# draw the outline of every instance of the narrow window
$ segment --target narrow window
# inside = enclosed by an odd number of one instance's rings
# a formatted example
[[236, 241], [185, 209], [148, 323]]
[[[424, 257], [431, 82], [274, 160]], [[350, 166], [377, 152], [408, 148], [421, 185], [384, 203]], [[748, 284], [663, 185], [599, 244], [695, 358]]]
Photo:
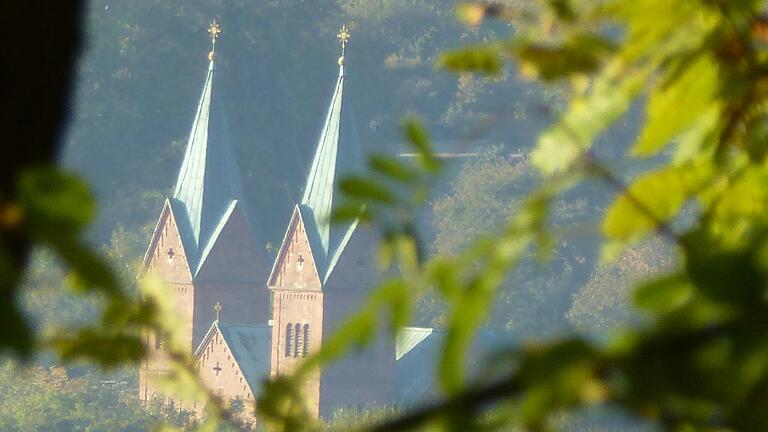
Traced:
[[290, 357], [292, 353], [293, 349], [293, 325], [289, 323], [288, 323], [286, 327], [286, 332], [285, 353], [285, 357]]
[[299, 353], [301, 352], [301, 348], [300, 346], [302, 341], [301, 338], [301, 326], [298, 322], [295, 325], [295, 340], [293, 356], [295, 357], [299, 357]]
[[310, 328], [309, 324], [304, 324], [303, 329], [303, 357], [307, 356], [309, 352], [310, 342]]

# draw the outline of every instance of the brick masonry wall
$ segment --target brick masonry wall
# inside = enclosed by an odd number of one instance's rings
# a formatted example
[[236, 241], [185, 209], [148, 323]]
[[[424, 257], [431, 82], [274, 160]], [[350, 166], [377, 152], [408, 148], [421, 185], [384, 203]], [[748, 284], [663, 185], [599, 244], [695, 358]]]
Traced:
[[[255, 423], [255, 412], [254, 407], [255, 397], [253, 391], [248, 384], [240, 368], [221, 334], [216, 330], [201, 348], [200, 356], [198, 358], [198, 366], [199, 374], [204, 385], [217, 395], [225, 400], [242, 399], [245, 403], [244, 418]], [[195, 405], [193, 409], [200, 409]]]
[[[174, 297], [178, 318], [184, 325], [185, 342], [192, 350], [193, 319], [195, 290], [192, 283], [190, 270], [175, 220], [167, 201], [160, 216], [157, 228], [153, 236], [149, 249], [147, 271], [159, 275], [167, 285], [167, 289]], [[147, 359], [142, 363], [139, 373], [139, 399], [144, 402], [162, 394], [154, 383], [153, 377], [159, 377], [167, 374], [168, 362], [163, 350], [164, 342], [162, 336], [151, 333], [145, 333], [144, 338], [149, 351]]]
[[[291, 373], [305, 357], [305, 346], [307, 342], [306, 353], [311, 353], [320, 348], [323, 335], [323, 313], [324, 295], [320, 289], [320, 282], [307, 238], [305, 228], [297, 211], [295, 211], [288, 229], [285, 241], [279, 254], [270, 286], [272, 291], [273, 325], [271, 364], [271, 376]], [[311, 413], [317, 417], [319, 410], [320, 375], [318, 371], [305, 381], [303, 392]]]
[[[179, 317], [185, 328], [186, 343], [191, 353], [197, 347], [215, 319], [214, 305], [219, 301], [222, 305], [222, 317], [231, 323], [266, 323], [269, 318], [269, 292], [264, 285], [267, 276], [265, 259], [240, 209], [236, 207], [220, 234], [198, 275], [192, 280], [192, 272], [196, 269], [190, 269], [175, 220], [167, 202], [160, 217], [158, 229], [150, 245], [148, 271], [155, 272], [165, 281], [174, 298]], [[162, 348], [162, 344], [154, 334], [146, 334], [145, 340], [150, 352], [148, 359], [141, 365], [139, 373], [139, 396], [143, 402], [160, 393], [149, 377], [167, 374], [168, 362]]]

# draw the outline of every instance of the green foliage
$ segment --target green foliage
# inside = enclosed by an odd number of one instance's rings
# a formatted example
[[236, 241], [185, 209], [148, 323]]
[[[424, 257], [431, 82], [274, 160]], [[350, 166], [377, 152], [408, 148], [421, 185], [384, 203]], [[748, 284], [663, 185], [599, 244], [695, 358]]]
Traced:
[[0, 392], [3, 396], [3, 403], [0, 407], [0, 423], [4, 431], [96, 431], [145, 431], [160, 423], [183, 425], [189, 420], [188, 413], [177, 413], [164, 411], [159, 404], [143, 408], [129, 392], [131, 384], [124, 375], [106, 376], [87, 375], [71, 378], [64, 367], [53, 367], [48, 370], [41, 367], [24, 368], [12, 361], [4, 361], [0, 367]]
[[470, 47], [460, 51], [454, 51], [443, 55], [440, 60], [440, 65], [444, 68], [454, 71], [461, 72], [477, 72], [491, 75], [495, 75], [499, 73], [502, 67], [502, 62], [497, 49], [482, 47]]
[[602, 58], [614, 50], [613, 44], [607, 39], [595, 34], [587, 33], [576, 33], [571, 35], [561, 44], [554, 46], [550, 46], [533, 43], [520, 43], [519, 46], [513, 48], [515, 57], [520, 61], [521, 67], [527, 76], [538, 77], [545, 81], [553, 81], [571, 75], [586, 74], [594, 72], [599, 66]]
[[383, 420], [400, 414], [400, 410], [393, 407], [385, 407], [371, 406], [363, 409], [355, 408], [346, 408], [342, 407], [335, 410], [332, 417], [327, 425], [327, 429], [333, 431], [352, 431], [361, 429], [368, 426], [371, 426]]
[[[371, 430], [402, 430], [422, 427], [439, 430], [495, 429], [512, 424], [527, 430], [547, 430], [555, 426], [559, 414], [594, 407], [616, 407], [670, 431], [761, 430], [768, 428], [768, 343], [762, 318], [767, 312], [768, 271], [766, 234], [764, 138], [768, 51], [763, 2], [732, 2], [639, 0], [598, 2], [554, 2], [552, 10], [537, 17], [549, 30], [537, 36], [517, 37], [508, 42], [518, 50], [502, 52], [508, 44], [495, 41], [481, 47], [481, 57], [512, 55], [526, 75], [544, 80], [563, 78], [573, 86], [568, 108], [556, 124], [542, 135], [531, 159], [545, 178], [493, 236], [470, 241], [451, 256], [438, 256], [418, 264], [401, 280], [419, 294], [431, 288], [446, 306], [446, 341], [440, 360], [439, 381], [447, 396], [441, 402], [384, 422]], [[571, 337], [514, 348], [497, 360], [511, 366], [511, 371], [481, 387], [469, 385], [463, 371], [469, 340], [484, 322], [509, 270], [521, 264], [524, 254], [535, 246], [545, 251], [564, 233], [547, 223], [557, 197], [585, 181], [601, 181], [618, 195], [600, 222], [607, 243], [605, 257], [622, 257], [614, 264], [598, 269], [571, 316], [590, 321], [592, 289], [602, 285], [623, 287], [609, 294], [624, 300], [630, 297], [626, 287], [658, 271], [655, 281], [643, 284], [633, 298], [648, 314], [642, 325], [629, 326], [607, 343]], [[591, 151], [596, 140], [635, 104], [647, 110], [641, 134], [629, 156], [658, 155], [658, 162], [636, 177], [612, 174]], [[478, 3], [461, 8], [461, 18], [477, 24], [486, 16], [509, 18], [506, 7]], [[653, 261], [666, 255], [636, 244], [654, 234], [673, 245], [671, 263]], [[473, 63], [471, 49], [455, 53], [457, 69], [483, 69], [481, 61]], [[608, 45], [596, 40], [573, 44], [585, 30], [613, 35]], [[613, 319], [613, 326], [632, 321], [627, 307], [618, 306], [628, 313]], [[558, 55], [573, 59], [583, 55], [585, 63], [561, 60]], [[406, 237], [410, 235], [406, 224], [394, 230]], [[668, 154], [659, 154], [667, 145], [674, 149]]]

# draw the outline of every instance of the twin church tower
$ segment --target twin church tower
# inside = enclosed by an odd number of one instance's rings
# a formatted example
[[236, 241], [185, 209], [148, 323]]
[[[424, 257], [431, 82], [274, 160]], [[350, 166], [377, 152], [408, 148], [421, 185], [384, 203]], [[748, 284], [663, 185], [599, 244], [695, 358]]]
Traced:
[[[202, 381], [215, 393], [228, 400], [240, 398], [252, 406], [262, 380], [291, 372], [302, 359], [318, 349], [326, 337], [363, 301], [376, 280], [374, 263], [375, 237], [355, 222], [338, 225], [329, 223], [331, 210], [338, 200], [337, 181], [350, 170], [362, 168], [362, 149], [349, 104], [345, 102], [345, 50], [350, 34], [345, 26], [338, 32], [342, 53], [339, 59], [339, 72], [300, 201], [294, 205], [281, 245], [273, 261], [265, 251], [258, 215], [252, 214], [243, 199], [242, 185], [236, 158], [230, 142], [222, 103], [215, 86], [217, 73], [215, 48], [221, 29], [215, 21], [209, 28], [213, 47], [205, 80], [173, 196], [166, 199], [143, 262], [145, 271], [157, 274], [167, 283], [184, 325], [185, 343], [197, 361]], [[395, 356], [392, 344], [383, 341], [366, 350], [316, 373], [304, 383], [304, 394], [314, 415], [329, 415], [335, 407], [375, 402], [388, 403], [392, 398]], [[162, 396], [153, 380], [171, 373], [162, 335], [148, 334], [145, 341], [151, 352], [139, 370], [139, 398], [145, 402]], [[182, 408], [197, 409], [180, 401], [173, 401]]]

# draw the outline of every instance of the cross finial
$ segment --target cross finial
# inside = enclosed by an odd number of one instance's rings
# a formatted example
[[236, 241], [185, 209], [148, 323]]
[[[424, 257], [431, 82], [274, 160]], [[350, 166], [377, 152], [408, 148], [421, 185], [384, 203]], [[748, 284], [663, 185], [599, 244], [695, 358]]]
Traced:
[[222, 309], [220, 302], [218, 302], [214, 305], [214, 309], [216, 314], [216, 321], [218, 322], [220, 319], [220, 313]]
[[213, 61], [215, 54], [215, 47], [217, 40], [220, 36], [222, 32], [221, 28], [218, 22], [214, 18], [208, 29], [208, 32], [210, 36], [212, 44], [212, 49], [209, 55], [210, 60]]
[[342, 25], [342, 26], [337, 35], [338, 40], [339, 39], [341, 47], [341, 55], [339, 59], [339, 64], [343, 66], [344, 59], [345, 49], [349, 39], [350, 39], [351, 35], [346, 25]]

